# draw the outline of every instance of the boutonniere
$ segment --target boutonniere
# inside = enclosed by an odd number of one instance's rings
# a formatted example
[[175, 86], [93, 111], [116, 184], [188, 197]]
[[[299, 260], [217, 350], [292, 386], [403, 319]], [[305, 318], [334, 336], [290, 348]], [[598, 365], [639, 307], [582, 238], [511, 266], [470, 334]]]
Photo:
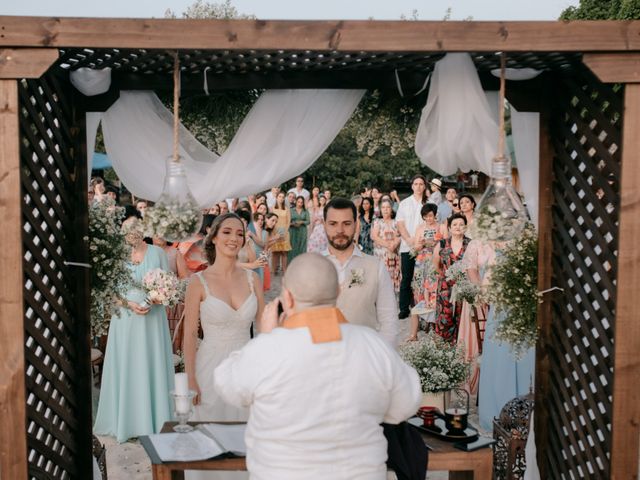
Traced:
[[348, 286], [348, 288], [364, 284], [364, 269], [359, 268], [357, 269], [352, 269], [351, 272], [351, 277]]

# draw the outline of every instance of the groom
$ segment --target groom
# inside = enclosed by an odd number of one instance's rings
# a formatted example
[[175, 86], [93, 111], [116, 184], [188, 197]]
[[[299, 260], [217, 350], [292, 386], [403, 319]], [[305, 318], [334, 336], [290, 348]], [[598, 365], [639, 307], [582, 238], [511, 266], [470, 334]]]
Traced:
[[[247, 447], [247, 466], [252, 480], [350, 480], [355, 479], [386, 480], [387, 443], [380, 423], [398, 424], [415, 413], [421, 400], [420, 382], [415, 370], [404, 363], [396, 352], [370, 328], [348, 323], [335, 305], [339, 287], [335, 267], [325, 258], [313, 252], [295, 257], [285, 273], [281, 297], [265, 307], [260, 326], [261, 334], [221, 363], [214, 374], [216, 392], [229, 404], [251, 408], [245, 436]], [[279, 319], [277, 311], [280, 301], [285, 312]]]
[[322, 253], [334, 265], [338, 274], [340, 289], [337, 305], [350, 323], [367, 326], [375, 329], [392, 346], [396, 347], [398, 330], [398, 314], [394, 291], [390, 276], [384, 264], [376, 257], [363, 253], [354, 242], [357, 215], [355, 204], [347, 199], [336, 197], [324, 206], [324, 224], [328, 242], [328, 250]]

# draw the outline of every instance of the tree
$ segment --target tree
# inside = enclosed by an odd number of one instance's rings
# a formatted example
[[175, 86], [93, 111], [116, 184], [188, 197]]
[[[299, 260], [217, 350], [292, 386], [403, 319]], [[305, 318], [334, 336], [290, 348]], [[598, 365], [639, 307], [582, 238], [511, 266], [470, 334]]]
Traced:
[[565, 20], [627, 20], [640, 19], [640, 0], [580, 0], [579, 6], [571, 6], [564, 10], [560, 15], [560, 19]]

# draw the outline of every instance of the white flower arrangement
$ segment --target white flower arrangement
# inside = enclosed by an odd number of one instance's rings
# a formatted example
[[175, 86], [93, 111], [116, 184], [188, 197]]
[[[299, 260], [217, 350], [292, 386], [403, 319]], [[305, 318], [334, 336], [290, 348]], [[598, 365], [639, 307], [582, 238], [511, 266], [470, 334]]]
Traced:
[[364, 276], [364, 269], [360, 268], [356, 268], [358, 269], [351, 269], [351, 276], [349, 281], [348, 288], [353, 288], [351, 287], [362, 285], [365, 283]]
[[449, 282], [455, 282], [451, 290], [450, 301], [453, 303], [461, 301], [465, 301], [472, 305], [483, 303], [482, 292], [481, 287], [470, 280], [467, 272], [469, 268], [468, 262], [464, 258], [456, 262], [447, 269], [445, 277]]
[[110, 320], [119, 300], [123, 299], [131, 281], [131, 273], [127, 266], [129, 259], [130, 249], [126, 244], [119, 224], [124, 215], [124, 209], [116, 206], [112, 200], [105, 198], [102, 202], [92, 202], [89, 207], [89, 234], [88, 238], [91, 266], [91, 306], [90, 311], [92, 336], [100, 336], [106, 334]]
[[498, 257], [491, 274], [491, 281], [487, 293], [489, 301], [494, 305], [496, 316], [504, 316], [503, 320], [498, 324], [494, 335], [496, 340], [509, 344], [514, 355], [519, 358], [530, 348], [535, 346], [538, 332], [537, 325], [537, 306], [541, 299], [537, 291], [537, 272], [538, 244], [535, 229], [532, 224], [527, 224], [519, 237], [508, 243], [502, 255]]
[[194, 203], [186, 202], [181, 204], [177, 203], [167, 204], [158, 203], [152, 207], [148, 207], [145, 213], [144, 222], [144, 228], [145, 236], [162, 238], [171, 241], [180, 241], [191, 237], [198, 232], [202, 218], [200, 207]]
[[399, 352], [404, 361], [415, 368], [419, 376], [423, 392], [428, 393], [447, 391], [460, 386], [468, 378], [470, 365], [465, 359], [463, 344], [454, 345], [445, 341], [432, 331], [426, 336], [415, 342], [407, 342], [400, 347]]
[[473, 221], [467, 230], [467, 236], [484, 242], [495, 241], [499, 241], [510, 236], [510, 232], [521, 231], [526, 221], [520, 217], [510, 218], [506, 213], [498, 211], [494, 205], [489, 205], [473, 213]]
[[142, 279], [142, 288], [146, 293], [146, 297], [145, 301], [150, 304], [154, 303], [166, 306], [175, 306], [181, 299], [182, 291], [181, 282], [176, 275], [170, 272], [157, 268], [147, 272]]

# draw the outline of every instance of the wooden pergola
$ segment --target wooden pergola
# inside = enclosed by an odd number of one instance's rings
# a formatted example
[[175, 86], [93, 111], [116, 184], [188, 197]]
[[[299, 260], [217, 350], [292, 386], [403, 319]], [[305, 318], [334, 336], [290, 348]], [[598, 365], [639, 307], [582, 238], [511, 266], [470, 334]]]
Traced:
[[[540, 149], [539, 290], [560, 286], [565, 292], [548, 298], [539, 308], [540, 340], [537, 349], [535, 421], [539, 463], [543, 478], [637, 478], [639, 437], [640, 321], [636, 300], [640, 287], [640, 116], [640, 22], [483, 22], [178, 20], [0, 17], [0, 326], [0, 475], [4, 478], [91, 478], [91, 374], [89, 362], [89, 274], [67, 262], [86, 262], [89, 256], [83, 237], [87, 234], [85, 112], [105, 110], [126, 89], [166, 90], [171, 84], [171, 50], [180, 50], [185, 94], [199, 94], [206, 74], [210, 90], [292, 88], [395, 88], [396, 70], [406, 92], [418, 91], [436, 61], [447, 52], [470, 52], [486, 87], [496, 84], [488, 72], [499, 64], [498, 52], [508, 52], [508, 67], [531, 67], [544, 71], [536, 80], [507, 83], [507, 97], [520, 110], [541, 112]], [[112, 89], [98, 97], [85, 97], [70, 86], [69, 71], [82, 67], [113, 69]]]

